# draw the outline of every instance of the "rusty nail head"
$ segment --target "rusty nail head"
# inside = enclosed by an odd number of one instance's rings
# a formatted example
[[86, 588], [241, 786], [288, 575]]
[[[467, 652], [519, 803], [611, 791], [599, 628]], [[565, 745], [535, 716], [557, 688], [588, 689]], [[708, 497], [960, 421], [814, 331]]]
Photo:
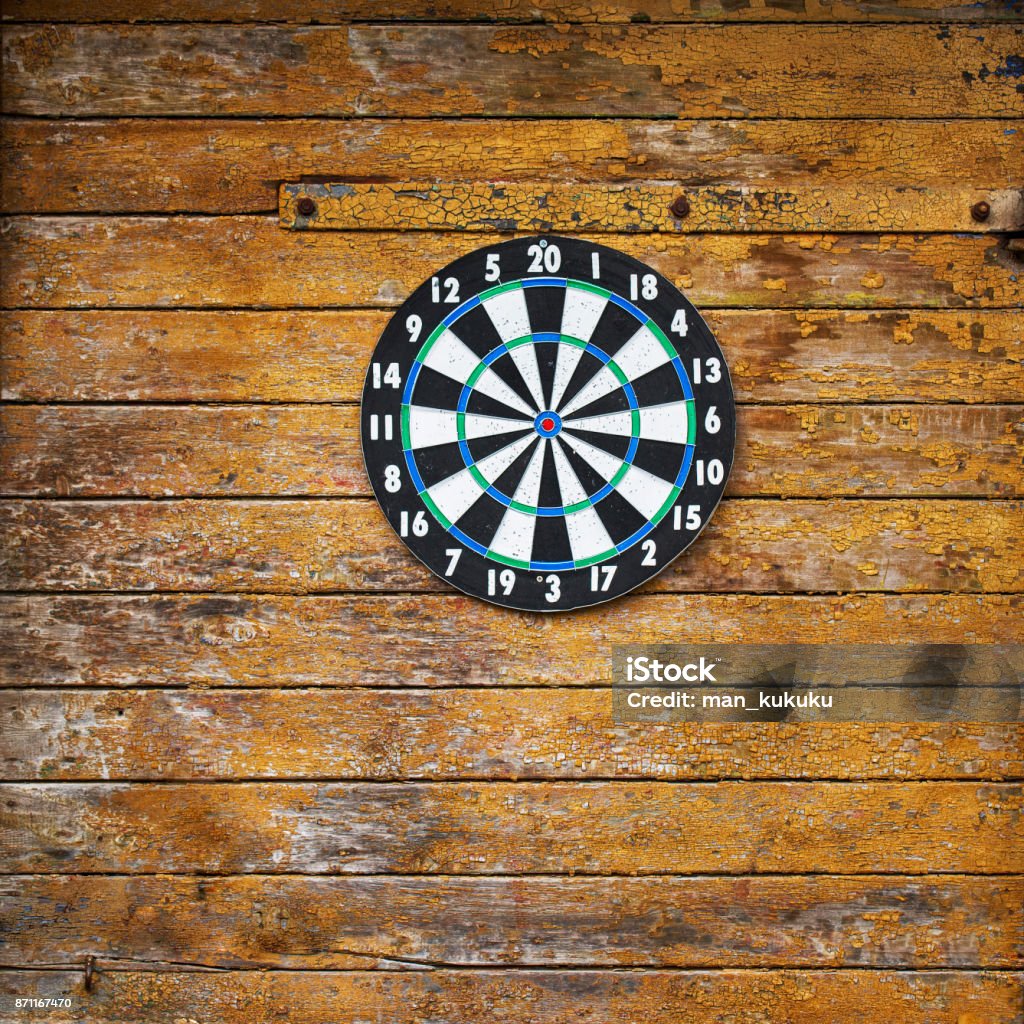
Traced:
[[688, 200], [683, 194], [674, 199], [670, 206], [670, 212], [677, 218], [682, 218], [687, 216], [690, 211], [690, 204]]
[[305, 217], [310, 217], [316, 213], [316, 204], [312, 198], [307, 196], [299, 199], [297, 206], [298, 213]]
[[93, 979], [95, 964], [95, 957], [91, 955], [86, 958], [84, 969], [84, 988], [86, 992], [91, 992], [93, 985]]
[[978, 222], [983, 222], [988, 219], [991, 211], [990, 204], [986, 201], [979, 201], [972, 206], [971, 211], [971, 215], [974, 220]]

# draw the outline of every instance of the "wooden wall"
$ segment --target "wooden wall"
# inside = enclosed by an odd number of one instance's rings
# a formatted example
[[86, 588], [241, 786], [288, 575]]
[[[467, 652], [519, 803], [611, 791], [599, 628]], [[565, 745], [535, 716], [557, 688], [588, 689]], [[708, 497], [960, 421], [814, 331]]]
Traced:
[[[1022, 257], [1008, 238], [1024, 228], [1024, 6], [951, 0], [435, 0], [5, 0], [3, 25], [1, 596], [0, 787], [0, 1021], [30, 1020], [13, 997], [71, 997], [71, 1007], [44, 1011], [47, 1022], [528, 1022], [1021, 1024], [1024, 933], [1024, 730], [1019, 724], [617, 725], [610, 719], [610, 644], [633, 640], [1021, 641]], [[453, 593], [411, 559], [370, 500], [359, 454], [356, 401], [369, 352], [391, 309], [434, 268], [494, 237], [461, 206], [451, 218], [389, 183], [491, 180], [520, 186], [507, 214], [523, 231], [538, 228], [534, 194], [545, 192], [560, 230], [581, 230], [652, 263], [703, 308], [728, 354], [740, 404], [737, 461], [726, 499], [700, 543], [641, 593], [583, 614], [514, 615]], [[341, 231], [296, 233], [278, 226], [278, 185], [313, 178], [377, 184]], [[675, 194], [688, 196], [689, 217], [665, 217]]]

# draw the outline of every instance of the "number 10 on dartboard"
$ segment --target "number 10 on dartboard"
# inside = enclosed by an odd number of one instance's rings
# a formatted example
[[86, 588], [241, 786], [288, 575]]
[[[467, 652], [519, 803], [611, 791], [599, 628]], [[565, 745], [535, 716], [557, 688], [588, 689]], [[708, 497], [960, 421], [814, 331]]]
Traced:
[[625, 594], [662, 570], [697, 538], [722, 496], [732, 462], [735, 436], [734, 398], [725, 359], [709, 328], [680, 290], [649, 266], [618, 251], [575, 238], [521, 238], [472, 252], [443, 268], [418, 287], [387, 324], [373, 354], [363, 392], [361, 428], [365, 463], [376, 498], [399, 537], [436, 574], [464, 592], [509, 608], [556, 611], [596, 604]]

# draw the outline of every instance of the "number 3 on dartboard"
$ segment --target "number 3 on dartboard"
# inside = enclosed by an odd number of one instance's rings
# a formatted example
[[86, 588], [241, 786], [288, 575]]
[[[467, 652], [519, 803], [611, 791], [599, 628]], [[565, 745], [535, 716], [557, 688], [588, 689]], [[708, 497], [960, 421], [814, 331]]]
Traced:
[[546, 237], [514, 239], [466, 254], [425, 279], [386, 326], [368, 367], [361, 416], [364, 460], [375, 496], [398, 537], [437, 575], [465, 592], [508, 608], [556, 613], [622, 596], [661, 571], [697, 538], [722, 496], [733, 458], [736, 419], [733, 394], [723, 353], [693, 304], [663, 275], [630, 256], [580, 238]]

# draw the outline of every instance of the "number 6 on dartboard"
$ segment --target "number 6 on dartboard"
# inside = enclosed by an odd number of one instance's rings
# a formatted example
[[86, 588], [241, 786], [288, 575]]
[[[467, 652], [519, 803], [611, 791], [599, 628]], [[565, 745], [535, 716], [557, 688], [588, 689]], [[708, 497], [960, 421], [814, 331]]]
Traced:
[[574, 238], [534, 237], [488, 246], [441, 268], [412, 294], [386, 326], [371, 360], [362, 401], [363, 454], [376, 498], [397, 534], [429, 568], [462, 591], [506, 607], [542, 611], [568, 610], [617, 598], [658, 573], [692, 543], [712, 515], [723, 493], [733, 458], [736, 414], [725, 357], [706, 324], [682, 293], [654, 268], [615, 250]]

